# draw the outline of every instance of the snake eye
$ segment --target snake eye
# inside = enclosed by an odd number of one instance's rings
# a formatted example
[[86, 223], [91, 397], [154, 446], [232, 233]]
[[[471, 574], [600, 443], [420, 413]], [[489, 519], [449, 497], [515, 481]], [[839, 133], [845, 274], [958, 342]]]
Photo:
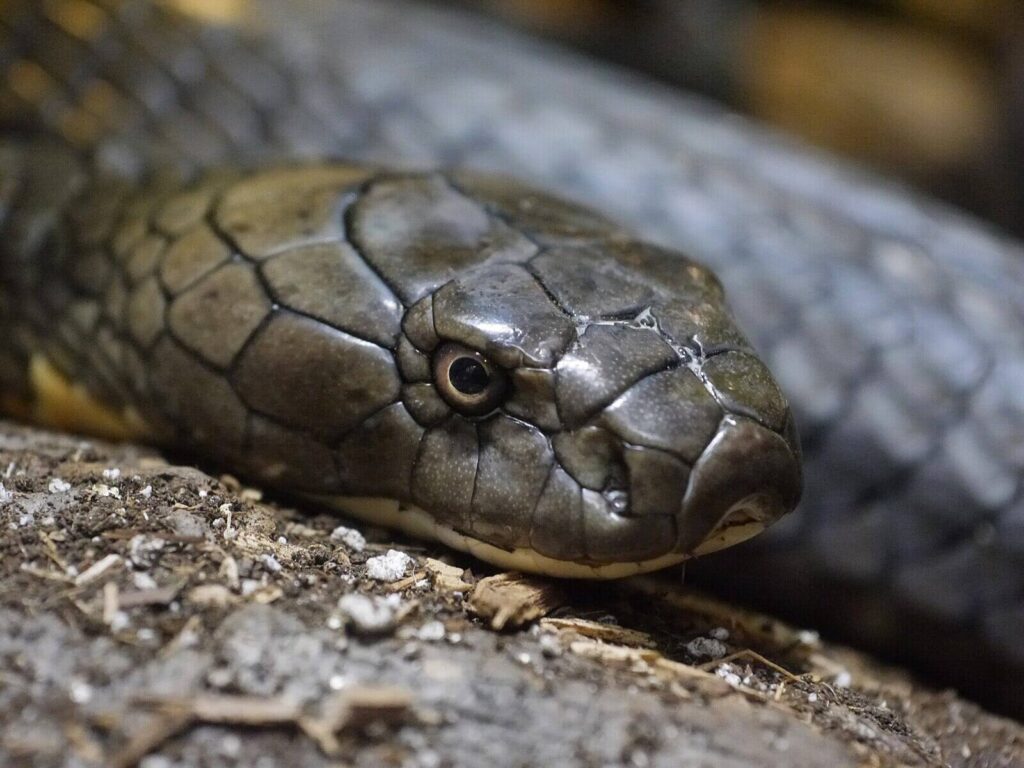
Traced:
[[497, 407], [503, 399], [507, 388], [507, 378], [504, 370], [496, 366], [478, 352], [454, 343], [448, 343], [439, 348], [434, 355], [434, 379], [439, 392], [446, 402], [459, 412], [468, 415], [483, 415]]

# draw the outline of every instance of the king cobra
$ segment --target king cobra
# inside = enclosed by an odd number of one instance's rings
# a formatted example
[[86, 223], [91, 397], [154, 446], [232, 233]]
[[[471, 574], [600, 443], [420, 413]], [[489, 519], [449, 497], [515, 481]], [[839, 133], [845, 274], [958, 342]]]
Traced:
[[613, 578], [658, 569], [741, 542], [785, 516], [768, 534], [691, 567], [699, 581], [898, 655], [1005, 708], [1023, 708], [1009, 669], [1024, 672], [1024, 501], [1024, 264], [1020, 248], [954, 211], [895, 190], [789, 145], [707, 104], [445, 10], [389, 1], [7, 0], [1, 4], [0, 387], [5, 412], [54, 427], [183, 448], [255, 481], [464, 551], [499, 566], [564, 577]]

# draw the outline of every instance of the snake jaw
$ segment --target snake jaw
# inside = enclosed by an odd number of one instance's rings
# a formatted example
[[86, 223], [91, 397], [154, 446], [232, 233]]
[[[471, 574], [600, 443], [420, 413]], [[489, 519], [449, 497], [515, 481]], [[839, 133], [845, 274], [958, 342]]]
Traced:
[[693, 468], [680, 509], [676, 552], [704, 553], [729, 545], [742, 529], [745, 539], [776, 521], [795, 507], [801, 494], [802, 482], [798, 447], [777, 433], [748, 418], [727, 415], [720, 429]]

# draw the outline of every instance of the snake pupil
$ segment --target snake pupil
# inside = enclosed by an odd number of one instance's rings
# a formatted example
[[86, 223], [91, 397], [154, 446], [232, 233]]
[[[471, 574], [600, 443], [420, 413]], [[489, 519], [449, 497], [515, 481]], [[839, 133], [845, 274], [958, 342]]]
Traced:
[[481, 393], [489, 386], [491, 378], [483, 364], [471, 357], [461, 357], [453, 361], [449, 369], [449, 379], [453, 387], [463, 394], [474, 395]]

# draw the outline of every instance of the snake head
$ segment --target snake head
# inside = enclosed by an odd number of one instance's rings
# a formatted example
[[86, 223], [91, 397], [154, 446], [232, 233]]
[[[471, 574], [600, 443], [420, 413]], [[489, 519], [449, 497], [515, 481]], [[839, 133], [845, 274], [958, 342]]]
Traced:
[[[801, 490], [799, 448], [789, 408], [775, 381], [731, 320], [720, 283], [708, 269], [676, 253], [645, 243], [593, 212], [507, 181], [460, 174], [387, 174], [329, 164], [258, 172], [218, 191], [212, 211], [168, 249], [163, 273], [190, 270], [204, 276], [181, 281], [168, 307], [169, 330], [153, 348], [155, 404], [191, 430], [193, 440], [226, 462], [240, 463], [266, 483], [323, 498], [357, 515], [451, 544], [502, 566], [559, 575], [610, 577], [656, 568], [742, 540], [794, 508]], [[194, 205], [194, 192], [177, 206]]]
[[[409, 498], [456, 544], [503, 565], [555, 574], [609, 577], [649, 569], [732, 544], [754, 534], [793, 508], [800, 494], [799, 447], [789, 408], [774, 379], [731, 320], [720, 283], [708, 269], [676, 253], [639, 241], [593, 213], [503, 181], [463, 176], [392, 183], [380, 199], [429, 213], [413, 223], [421, 246], [402, 258], [407, 265], [461, 263], [419, 291], [396, 270], [391, 277], [409, 302], [396, 355], [404, 382], [402, 404], [423, 432], [409, 476]], [[369, 260], [411, 240], [366, 225], [353, 233]]]

